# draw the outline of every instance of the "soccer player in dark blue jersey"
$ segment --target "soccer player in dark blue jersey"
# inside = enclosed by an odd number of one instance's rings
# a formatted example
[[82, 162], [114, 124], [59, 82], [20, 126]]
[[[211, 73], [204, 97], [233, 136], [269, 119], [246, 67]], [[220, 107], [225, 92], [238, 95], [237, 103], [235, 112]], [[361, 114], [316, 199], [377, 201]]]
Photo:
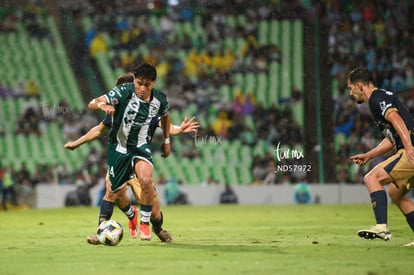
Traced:
[[[388, 191], [389, 195], [392, 200], [399, 208], [405, 217], [410, 228], [414, 231], [414, 203], [405, 196], [410, 189], [414, 187], [414, 120], [404, 104], [398, 98], [393, 92], [377, 88], [373, 83], [370, 72], [365, 67], [357, 67], [349, 73], [347, 84], [351, 97], [358, 103], [368, 103], [371, 111], [372, 116], [377, 126], [384, 134], [385, 138], [373, 149], [365, 153], [358, 154], [351, 156], [351, 160], [358, 165], [364, 165], [370, 160], [381, 155], [388, 154], [392, 154], [386, 160], [376, 166], [368, 173], [364, 177], [364, 182], [370, 195], [376, 221], [376, 225], [369, 229], [357, 231], [359, 236], [366, 239], [370, 239], [379, 238], [385, 240], [390, 240], [392, 236], [387, 223], [387, 194], [383, 186], [390, 183]], [[414, 241], [406, 245], [409, 246], [414, 246]]]

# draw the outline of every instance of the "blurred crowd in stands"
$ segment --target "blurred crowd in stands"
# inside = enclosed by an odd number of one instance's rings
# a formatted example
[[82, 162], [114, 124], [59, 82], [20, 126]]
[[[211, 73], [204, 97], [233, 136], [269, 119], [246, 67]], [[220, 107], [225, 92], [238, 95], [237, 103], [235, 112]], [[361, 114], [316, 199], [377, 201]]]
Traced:
[[[133, 65], [142, 62], [149, 62], [157, 66], [158, 77], [162, 82], [161, 89], [169, 95], [171, 109], [183, 110], [193, 103], [197, 105], [194, 115], [208, 117], [208, 125], [202, 125], [200, 136], [212, 136], [232, 141], [239, 140], [245, 145], [254, 146], [260, 141], [265, 141], [268, 145], [269, 154], [255, 157], [251, 168], [255, 184], [261, 184], [265, 178], [268, 184], [278, 183], [271, 167], [275, 165], [272, 146], [280, 142], [289, 146], [303, 145], [304, 139], [303, 130], [293, 118], [289, 104], [280, 105], [275, 101], [270, 108], [265, 108], [262, 103], [257, 101], [252, 91], [237, 91], [231, 100], [223, 100], [218, 91], [222, 85], [232, 85], [234, 81], [233, 77], [235, 73], [258, 73], [267, 71], [268, 65], [271, 61], [281, 62], [283, 54], [276, 44], [262, 45], [258, 44], [258, 20], [293, 19], [303, 16], [306, 10], [297, 1], [285, 2], [274, 5], [260, 1], [258, 6], [241, 1], [210, 1], [207, 6], [202, 0], [198, 3], [186, 4], [175, 7], [155, 9], [150, 13], [143, 13], [139, 10], [134, 9], [134, 5], [127, 5], [116, 3], [98, 7], [94, 7], [83, 1], [81, 7], [71, 4], [72, 14], [77, 18], [78, 26], [85, 34], [85, 43], [92, 58], [101, 53], [111, 55], [112, 70], [129, 71]], [[243, 44], [239, 52], [224, 46], [225, 41], [243, 39]], [[195, 34], [182, 31], [174, 25], [189, 23]], [[302, 101], [301, 91], [294, 90], [292, 101]], [[144, 55], [137, 50], [142, 43], [151, 49]], [[242, 14], [244, 19], [231, 23], [228, 16], [236, 17]], [[153, 26], [154, 13], [157, 13], [159, 25]], [[192, 149], [189, 157], [199, 157]], [[198, 32], [198, 25], [204, 30], [201, 36]], [[290, 181], [294, 182], [296, 179], [293, 175]], [[84, 21], [91, 22], [85, 27]], [[273, 177], [266, 177], [269, 173]]]
[[[112, 53], [111, 64], [113, 68], [128, 71], [133, 65], [144, 61], [156, 64], [159, 76], [163, 83], [163, 89], [169, 96], [172, 109], [183, 109], [194, 103], [197, 107], [196, 114], [206, 114], [213, 117], [208, 125], [201, 125], [203, 133], [232, 141], [237, 139], [246, 145], [254, 146], [261, 140], [272, 146], [280, 143], [292, 146], [302, 146], [305, 141], [303, 129], [292, 117], [291, 103], [302, 100], [302, 91], [293, 90], [291, 99], [280, 106], [277, 101], [268, 109], [256, 100], [254, 94], [244, 91], [237, 92], [230, 101], [223, 101], [217, 92], [221, 84], [232, 85], [234, 73], [261, 72], [266, 70], [267, 63], [271, 60], [279, 62], [283, 59], [283, 54], [277, 45], [258, 45], [256, 20], [303, 18], [312, 10], [317, 9], [329, 31], [328, 46], [334, 104], [335, 136], [337, 183], [361, 183], [363, 175], [370, 167], [360, 168], [349, 162], [349, 155], [371, 149], [383, 137], [371, 127], [372, 121], [366, 105], [357, 106], [349, 98], [346, 86], [346, 77], [350, 69], [357, 65], [367, 66], [375, 75], [375, 82], [379, 87], [395, 91], [405, 98], [410, 110], [414, 112], [414, 64], [413, 25], [409, 23], [414, 14], [413, 4], [409, 1], [365, 1], [351, 3], [347, 1], [285, 1], [236, 1], [192, 1], [183, 1], [182, 5], [165, 7], [165, 1], [152, 1], [152, 14], [159, 12], [159, 29], [151, 25], [149, 13], [140, 8], [149, 1], [132, 0], [116, 1], [62, 1], [62, 9], [77, 19], [78, 25], [84, 32], [84, 44], [93, 59], [99, 52]], [[254, 156], [251, 169], [255, 184], [274, 184], [300, 182], [307, 176], [302, 173], [274, 175], [274, 148], [270, 148], [265, 156]], [[23, 162], [21, 169], [13, 174], [16, 182], [33, 186], [37, 182], [48, 181], [62, 183], [70, 179], [63, 166], [40, 166], [34, 175], [29, 175]], [[76, 173], [75, 180], [78, 184], [95, 184], [103, 181], [105, 174], [105, 152], [99, 153], [92, 151], [82, 170]], [[65, 140], [77, 138], [99, 120], [85, 111], [81, 120], [76, 113], [67, 111], [60, 117]], [[42, 114], [37, 107], [23, 109], [15, 133], [41, 135]], [[197, 15], [201, 17], [200, 23], [206, 33], [206, 38], [179, 34], [173, 27], [176, 22], [194, 22]], [[28, 29], [37, 37], [47, 37], [47, 31], [42, 23], [43, 9], [34, 10], [25, 19]], [[1, 10], [0, 32], [10, 32], [16, 29], [16, 14]], [[221, 51], [223, 38], [233, 39], [244, 38], [244, 43], [241, 52]], [[242, 14], [246, 15], [246, 21], [231, 26], [225, 16]], [[21, 96], [21, 92], [0, 85], [1, 97]], [[41, 98], [41, 90], [27, 87], [24, 96]], [[145, 44], [152, 49], [147, 55], [140, 54], [135, 45]], [[183, 157], [196, 158], [201, 156], [192, 151], [181, 154]], [[92, 23], [88, 29], [83, 29], [82, 21], [86, 17]], [[57, 110], [71, 110], [65, 101]], [[184, 60], [176, 55], [182, 52], [186, 53]], [[247, 121], [253, 122], [256, 131], [251, 131], [251, 125]], [[81, 125], [80, 121], [87, 121], [89, 125]]]

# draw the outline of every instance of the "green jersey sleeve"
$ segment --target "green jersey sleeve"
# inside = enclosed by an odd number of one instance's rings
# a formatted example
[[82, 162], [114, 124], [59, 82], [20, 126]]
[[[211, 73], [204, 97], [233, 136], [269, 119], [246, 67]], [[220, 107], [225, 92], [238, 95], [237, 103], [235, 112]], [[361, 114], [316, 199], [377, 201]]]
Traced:
[[166, 94], [158, 90], [153, 89], [153, 95], [158, 99], [160, 103], [160, 107], [158, 113], [161, 116], [165, 116], [169, 111], [169, 105], [168, 98]]
[[104, 95], [108, 103], [116, 108], [118, 104], [122, 105], [127, 103], [130, 99], [132, 95], [135, 91], [133, 83], [126, 83], [128, 84], [123, 84], [115, 87], [108, 92]]

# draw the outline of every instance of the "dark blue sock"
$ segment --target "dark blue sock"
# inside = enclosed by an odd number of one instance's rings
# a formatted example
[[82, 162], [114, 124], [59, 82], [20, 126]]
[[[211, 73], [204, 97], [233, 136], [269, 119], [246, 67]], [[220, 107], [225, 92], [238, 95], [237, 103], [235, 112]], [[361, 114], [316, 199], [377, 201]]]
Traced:
[[377, 224], [387, 224], [387, 205], [388, 207], [387, 196], [385, 190], [380, 190], [374, 192], [370, 194], [371, 200], [371, 202], [375, 216], [375, 217]]
[[114, 203], [109, 201], [103, 200], [102, 201], [100, 207], [100, 212], [99, 216], [98, 225], [103, 221], [108, 220], [110, 219], [113, 213]]
[[160, 210], [160, 220], [157, 220], [151, 217], [150, 220], [151, 223], [154, 231], [156, 233], [158, 233], [164, 229], [162, 229], [163, 221], [163, 214]]
[[414, 230], [414, 211], [411, 212], [406, 214], [404, 214], [406, 218], [407, 222], [412, 230], [413, 232]]

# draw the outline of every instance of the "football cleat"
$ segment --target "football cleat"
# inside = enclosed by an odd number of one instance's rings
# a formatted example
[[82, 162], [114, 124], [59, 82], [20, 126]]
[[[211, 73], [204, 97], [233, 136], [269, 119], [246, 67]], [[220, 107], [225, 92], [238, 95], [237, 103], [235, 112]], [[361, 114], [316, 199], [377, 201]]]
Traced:
[[404, 245], [406, 247], [413, 247], [414, 245], [414, 241], [413, 241], [409, 243]]
[[95, 245], [99, 245], [101, 244], [99, 240], [97, 235], [90, 235], [92, 236], [88, 236], [86, 239], [89, 244]]
[[140, 229], [141, 240], [149, 240], [147, 241], [151, 240], [151, 234], [149, 225], [144, 223], [142, 223], [141, 222], [140, 227], [139, 231]]
[[169, 232], [165, 230], [160, 230], [162, 231], [156, 232], [154, 230], [154, 232], [161, 241], [162, 242], [172, 242], [173, 240], [170, 233]]
[[129, 221], [128, 225], [130, 234], [132, 238], [137, 238], [138, 234], [137, 221], [138, 215], [138, 211], [136, 207], [137, 206], [132, 206], [132, 207], [134, 211], [134, 216], [131, 220], [130, 218]]
[[373, 225], [370, 229], [362, 230], [358, 231], [358, 236], [365, 239], [373, 239], [378, 238], [388, 241], [392, 239], [392, 235], [388, 228], [389, 227], [385, 224], [378, 224], [374, 226]]

